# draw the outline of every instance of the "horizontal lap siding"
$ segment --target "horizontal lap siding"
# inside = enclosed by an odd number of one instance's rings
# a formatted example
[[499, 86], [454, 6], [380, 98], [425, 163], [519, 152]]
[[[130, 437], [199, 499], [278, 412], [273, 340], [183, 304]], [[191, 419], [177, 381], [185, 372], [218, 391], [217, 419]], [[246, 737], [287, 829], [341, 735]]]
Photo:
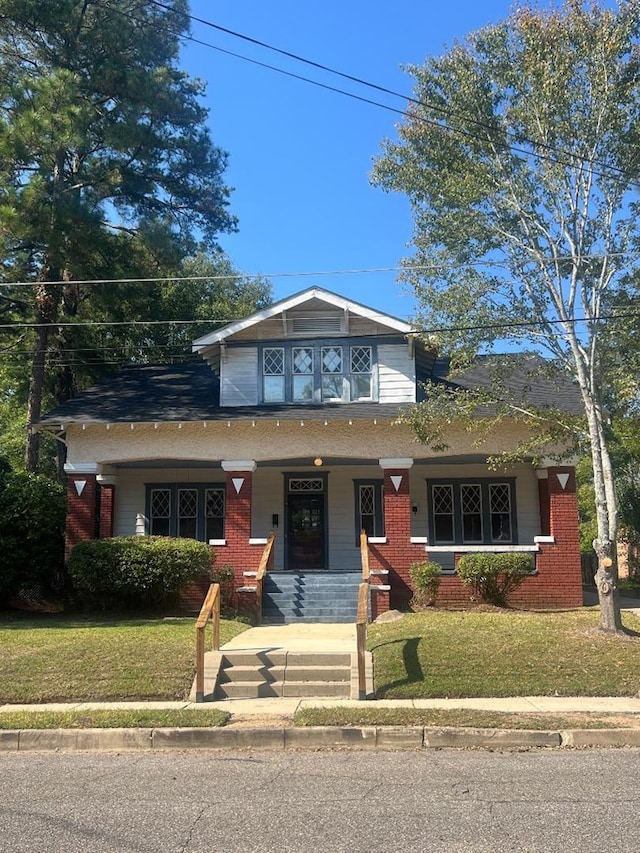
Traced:
[[[330, 472], [327, 480], [328, 498], [328, 513], [327, 517], [329, 546], [328, 567], [333, 570], [360, 570], [360, 553], [356, 543], [354, 491], [353, 479], [382, 479], [382, 471], [376, 466], [352, 468], [321, 468], [323, 472]], [[259, 469], [253, 477], [253, 512], [252, 535], [259, 537], [266, 536], [271, 529], [273, 513], [279, 515], [279, 526], [276, 530], [275, 569], [280, 570], [284, 568], [285, 511], [284, 476], [279, 469]], [[288, 473], [297, 472], [302, 477], [314, 477], [319, 473], [307, 468], [301, 469], [287, 468]]]
[[258, 401], [258, 350], [254, 347], [241, 348], [230, 348], [226, 350], [221, 379], [221, 406], [234, 406], [257, 405]]
[[378, 354], [379, 397], [379, 403], [408, 403], [415, 402], [416, 392], [415, 365], [413, 359], [409, 357], [407, 345], [380, 345], [377, 350]]

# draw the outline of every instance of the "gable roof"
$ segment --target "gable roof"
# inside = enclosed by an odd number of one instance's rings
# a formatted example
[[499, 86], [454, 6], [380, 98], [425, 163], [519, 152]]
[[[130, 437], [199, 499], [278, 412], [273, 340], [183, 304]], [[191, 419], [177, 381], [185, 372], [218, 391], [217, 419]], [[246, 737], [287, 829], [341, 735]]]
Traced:
[[236, 334], [262, 322], [316, 300], [345, 312], [351, 313], [388, 327], [402, 334], [410, 334], [413, 327], [400, 319], [368, 307], [327, 290], [314, 286], [277, 302], [243, 319], [233, 322], [195, 340], [192, 345], [192, 350], [197, 352], [205, 348], [222, 342]]

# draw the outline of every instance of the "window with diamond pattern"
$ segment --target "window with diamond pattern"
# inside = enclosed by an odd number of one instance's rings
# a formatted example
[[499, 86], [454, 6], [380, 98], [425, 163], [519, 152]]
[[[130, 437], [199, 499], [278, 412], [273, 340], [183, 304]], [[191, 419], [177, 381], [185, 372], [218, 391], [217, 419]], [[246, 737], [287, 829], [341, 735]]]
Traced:
[[517, 538], [515, 495], [515, 478], [499, 481], [487, 477], [471, 482], [460, 479], [428, 482], [429, 526], [429, 541], [435, 544], [488, 544], [495, 543], [516, 544]]
[[203, 484], [177, 484], [161, 485], [151, 484], [146, 485], [147, 499], [147, 510], [150, 534], [195, 539], [206, 541], [217, 539], [224, 539], [225, 489], [224, 485]]
[[261, 361], [262, 403], [290, 402], [299, 404], [329, 402], [369, 401], [375, 399], [377, 391], [374, 381], [374, 347], [370, 345], [350, 345], [339, 343], [301, 343], [279, 346], [265, 346], [261, 351]]

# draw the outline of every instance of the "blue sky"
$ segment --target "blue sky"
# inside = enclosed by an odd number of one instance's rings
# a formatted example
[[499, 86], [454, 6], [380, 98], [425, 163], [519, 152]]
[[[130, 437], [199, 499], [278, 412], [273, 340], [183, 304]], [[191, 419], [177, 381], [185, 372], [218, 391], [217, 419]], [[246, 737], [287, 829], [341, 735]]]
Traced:
[[[181, 56], [181, 67], [206, 82], [211, 131], [215, 142], [230, 154], [226, 182], [234, 188], [230, 207], [239, 219], [239, 234], [221, 237], [221, 245], [242, 272], [267, 274], [391, 268], [406, 254], [412, 227], [408, 204], [403, 196], [387, 194], [369, 184], [370, 167], [384, 137], [393, 137], [398, 114], [314, 86], [188, 41]], [[411, 78], [401, 67], [441, 53], [467, 33], [507, 17], [512, 4], [498, 0], [433, 2], [398, 0], [392, 5], [353, 0], [310, 2], [239, 0], [191, 0], [191, 14], [252, 38], [404, 94], [411, 94]], [[412, 316], [414, 301], [392, 272], [359, 274], [274, 277], [272, 281], [276, 300], [316, 284], [404, 319]], [[215, 46], [402, 110], [404, 101], [343, 80], [194, 22], [191, 35]]]

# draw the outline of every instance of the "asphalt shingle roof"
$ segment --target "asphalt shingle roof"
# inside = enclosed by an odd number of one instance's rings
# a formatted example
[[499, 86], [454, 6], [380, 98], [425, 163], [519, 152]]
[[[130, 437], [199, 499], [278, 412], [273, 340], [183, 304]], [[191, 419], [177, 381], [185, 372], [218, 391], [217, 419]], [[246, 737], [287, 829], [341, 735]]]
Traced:
[[[327, 416], [346, 419], [394, 418], [402, 407], [396, 404], [362, 403], [311, 405], [295, 405], [287, 404], [221, 408], [218, 378], [207, 363], [195, 362], [176, 365], [158, 365], [127, 367], [106, 377], [95, 385], [41, 418], [38, 423], [43, 426], [66, 425], [72, 423], [176, 422], [275, 418], [284, 419], [320, 419]], [[561, 383], [542, 374], [543, 359], [526, 356], [505, 379], [505, 386], [514, 402], [528, 401], [536, 406], [555, 405], [566, 411], [578, 413], [582, 410], [576, 386], [566, 380]], [[463, 387], [486, 386], [489, 382], [495, 360], [480, 358], [474, 366], [453, 381], [448, 376], [448, 362], [440, 358], [434, 362], [432, 377], [435, 381], [446, 382]]]

